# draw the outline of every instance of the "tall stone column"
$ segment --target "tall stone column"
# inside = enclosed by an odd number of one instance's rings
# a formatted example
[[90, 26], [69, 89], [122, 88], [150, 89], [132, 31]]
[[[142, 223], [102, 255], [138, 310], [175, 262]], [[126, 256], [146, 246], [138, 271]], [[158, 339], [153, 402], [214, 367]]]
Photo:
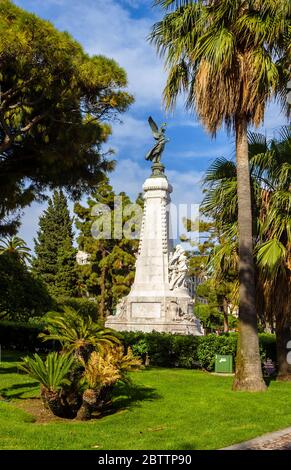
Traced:
[[171, 269], [169, 265], [173, 251], [172, 243], [169, 237], [169, 213], [166, 208], [170, 202], [170, 195], [172, 187], [164, 173], [164, 167], [160, 164], [153, 164], [153, 173], [144, 183], [143, 187], [144, 195], [144, 210], [140, 238], [139, 252], [137, 257], [135, 279], [130, 292], [128, 296], [124, 297], [118, 305], [116, 316], [109, 316], [105, 326], [121, 331], [141, 331], [148, 332], [153, 331], [200, 335], [203, 333], [200, 323], [193, 315], [193, 302], [183, 281], [183, 271], [182, 275], [182, 285], [170, 286]]

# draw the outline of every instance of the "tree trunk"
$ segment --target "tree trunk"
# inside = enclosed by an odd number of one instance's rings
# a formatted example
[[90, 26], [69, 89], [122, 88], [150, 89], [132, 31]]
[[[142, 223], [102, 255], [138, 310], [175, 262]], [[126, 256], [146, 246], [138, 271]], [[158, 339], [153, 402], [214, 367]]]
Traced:
[[253, 253], [252, 226], [252, 218], [251, 195], [250, 178], [247, 135], [247, 122], [246, 117], [239, 116], [236, 120], [236, 150], [237, 168], [238, 214], [239, 244], [239, 280], [240, 284], [239, 295], [239, 335], [236, 364], [236, 371], [233, 386], [233, 390], [251, 391], [263, 391], [267, 388], [263, 378], [259, 350], [255, 296], [255, 275]]
[[[100, 289], [101, 291], [99, 309], [99, 320], [101, 324], [104, 324], [106, 319], [106, 308], [105, 304], [106, 288], [106, 268], [104, 265], [101, 270], [100, 283]], [[102, 259], [104, 259], [106, 254], [105, 250], [106, 249], [102, 248]]]
[[43, 391], [43, 396], [46, 402], [49, 409], [52, 413], [54, 415], [62, 418], [66, 417], [66, 415], [62, 400], [58, 392], [54, 392], [47, 390]]
[[224, 333], [228, 333], [229, 331], [228, 311], [228, 305], [227, 300], [224, 296], [223, 301], [223, 306], [224, 324]]
[[92, 415], [92, 412], [96, 410], [98, 405], [99, 391], [100, 390], [96, 391], [91, 389], [86, 389], [83, 394], [83, 397], [82, 404], [77, 414], [77, 419], [80, 420], [90, 420]]
[[284, 381], [291, 381], [291, 330], [289, 325], [281, 325], [279, 322], [276, 328], [277, 351], [278, 373], [277, 380]]

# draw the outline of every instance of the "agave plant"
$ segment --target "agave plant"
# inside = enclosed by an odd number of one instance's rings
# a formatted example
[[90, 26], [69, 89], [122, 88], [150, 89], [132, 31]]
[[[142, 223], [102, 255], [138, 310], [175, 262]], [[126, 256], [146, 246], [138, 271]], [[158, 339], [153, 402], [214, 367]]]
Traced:
[[64, 417], [67, 413], [67, 406], [63, 399], [62, 394], [63, 388], [70, 385], [69, 374], [73, 365], [74, 359], [71, 355], [65, 354], [59, 354], [56, 352], [51, 352], [44, 361], [37, 353], [32, 357], [24, 357], [22, 363], [18, 364], [19, 369], [23, 371], [31, 377], [37, 380], [41, 385], [41, 396], [54, 415]]
[[55, 340], [60, 342], [64, 351], [71, 353], [74, 352], [77, 356], [82, 358], [86, 363], [91, 353], [96, 349], [100, 350], [106, 345], [120, 344], [120, 340], [114, 331], [110, 329], [101, 327], [96, 323], [95, 323], [90, 316], [86, 317], [81, 316], [77, 311], [70, 307], [66, 306], [64, 309], [64, 313], [54, 312], [50, 312], [46, 317], [46, 332], [39, 335], [44, 341]]

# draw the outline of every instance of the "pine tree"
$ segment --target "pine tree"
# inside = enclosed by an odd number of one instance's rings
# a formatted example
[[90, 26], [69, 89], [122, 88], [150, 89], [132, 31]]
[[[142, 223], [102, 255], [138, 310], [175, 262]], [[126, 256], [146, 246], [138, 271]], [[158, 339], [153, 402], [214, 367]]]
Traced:
[[72, 221], [69, 211], [66, 198], [62, 191], [55, 191], [52, 198], [48, 201], [48, 207], [40, 218], [39, 223], [39, 229], [35, 243], [35, 251], [36, 257], [33, 263], [33, 267], [35, 272], [46, 285], [50, 294], [57, 298], [60, 297], [71, 297], [76, 295], [76, 264], [75, 259], [76, 251], [73, 246], [73, 238]]
[[[90, 255], [90, 263], [83, 266], [79, 266], [80, 285], [83, 291], [82, 293], [96, 298], [98, 303], [99, 315], [101, 321], [105, 320], [107, 314], [112, 313], [120, 298], [128, 294], [131, 286], [134, 279], [135, 257], [138, 247], [138, 241], [126, 238], [123, 234], [120, 239], [113, 238], [107, 239], [95, 239], [92, 235], [91, 231], [93, 222], [103, 215], [92, 215], [92, 208], [98, 203], [104, 204], [110, 208], [111, 212], [110, 218], [113, 228], [113, 220], [119, 217], [123, 225], [130, 218], [130, 214], [124, 216], [124, 208], [131, 203], [130, 199], [125, 193], [121, 193], [123, 210], [121, 212], [121, 208], [114, 206], [114, 202], [115, 194], [107, 179], [98, 185], [96, 192], [87, 201], [88, 206], [84, 207], [79, 204], [75, 204], [75, 212], [78, 217], [76, 225], [80, 231], [80, 235], [78, 239], [79, 249], [86, 252]], [[140, 199], [136, 201], [140, 205]]]

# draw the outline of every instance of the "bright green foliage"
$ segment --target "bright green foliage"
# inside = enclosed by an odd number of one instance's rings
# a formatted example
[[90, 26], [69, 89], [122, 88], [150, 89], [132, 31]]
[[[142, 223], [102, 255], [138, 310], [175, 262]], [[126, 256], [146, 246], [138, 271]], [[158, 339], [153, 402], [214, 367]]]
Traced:
[[0, 256], [0, 318], [4, 318], [16, 320], [27, 320], [31, 317], [35, 317], [43, 316], [52, 306], [52, 300], [46, 288], [40, 280], [32, 273], [28, 269], [21, 259], [17, 252], [8, 252], [6, 249]]
[[[79, 249], [86, 252], [90, 255], [89, 264], [79, 267], [79, 271], [80, 287], [81, 293], [89, 295], [96, 298], [99, 306], [99, 315], [100, 319], [104, 319], [107, 313], [111, 313], [119, 299], [128, 294], [134, 278], [135, 254], [138, 248], [138, 240], [126, 238], [123, 232], [118, 234], [119, 238], [114, 238], [114, 221], [117, 217], [121, 222], [123, 228], [125, 223], [131, 219], [132, 214], [125, 212], [131, 202], [128, 196], [124, 192], [117, 195], [122, 198], [123, 211], [121, 213], [121, 207], [114, 207], [114, 199], [116, 195], [107, 180], [97, 186], [96, 191], [87, 202], [88, 207], [84, 207], [80, 204], [75, 204], [75, 212], [78, 217], [76, 225], [80, 232], [80, 235], [78, 239]], [[92, 231], [93, 223], [97, 224], [100, 219], [104, 214], [96, 215], [92, 215], [92, 209], [98, 203], [105, 204], [111, 211], [109, 218], [112, 227], [111, 238], [107, 239], [97, 239], [92, 236]]]
[[218, 310], [218, 305], [214, 302], [210, 304], [202, 303], [199, 297], [195, 303], [194, 313], [196, 317], [200, 320], [204, 328], [206, 334], [220, 330], [223, 330], [223, 317], [222, 313]]
[[203, 366], [206, 370], [213, 371], [215, 364], [215, 358], [216, 354], [231, 355], [235, 358], [237, 346], [237, 335], [223, 336], [219, 336], [212, 334], [202, 338], [200, 342], [199, 347], [197, 352], [197, 356], [199, 361]]
[[19, 369], [38, 381], [48, 390], [52, 392], [59, 392], [64, 385], [69, 385], [70, 383], [68, 376], [72, 366], [74, 359], [73, 357], [66, 354], [58, 354], [56, 351], [48, 354], [44, 361], [38, 354], [34, 354], [33, 357], [28, 357], [23, 358], [23, 362], [18, 364]]
[[[190, 245], [194, 246], [199, 250], [192, 252], [194, 251], [188, 251], [188, 275], [198, 277], [196, 278], [201, 278], [205, 277], [206, 273], [206, 266], [209, 254], [214, 246], [216, 242], [218, 236], [216, 227], [214, 222], [212, 221], [199, 220], [199, 222], [188, 219], [184, 219], [184, 225], [186, 230], [186, 234], [181, 236], [181, 241], [187, 241]], [[190, 232], [194, 232], [199, 233], [199, 243], [190, 241], [192, 240], [186, 235]]]
[[72, 220], [68, 208], [66, 198], [62, 191], [55, 191], [52, 198], [49, 201], [48, 206], [39, 220], [39, 229], [35, 243], [35, 251], [36, 257], [33, 262], [33, 268], [35, 272], [47, 287], [51, 295], [55, 297], [64, 296], [74, 296], [76, 292], [76, 260], [75, 262], [76, 251], [73, 246], [73, 241]]
[[[237, 322], [234, 317], [228, 311], [236, 307], [236, 298], [235, 293], [237, 289], [236, 274], [236, 266], [234, 270], [230, 265], [224, 269], [224, 277], [219, 277], [217, 268], [213, 273], [214, 258], [217, 258], [217, 250], [221, 256], [221, 250], [229, 245], [224, 245], [223, 240], [222, 223], [221, 214], [216, 217], [212, 216], [211, 220], [199, 220], [199, 227], [189, 219], [185, 220], [184, 224], [188, 233], [199, 229], [199, 243], [191, 242], [185, 235], [184, 239], [197, 246], [198, 251], [193, 252], [188, 252], [188, 272], [190, 276], [195, 276], [196, 280], [200, 282], [195, 291], [195, 314], [201, 320], [206, 331], [219, 330], [223, 329], [226, 333], [229, 329], [229, 321], [233, 328]], [[201, 303], [201, 298], [206, 300], [207, 304]], [[204, 201], [204, 205], [208, 196], [207, 192]], [[209, 260], [211, 260], [211, 268], [209, 268]], [[235, 187], [235, 198], [236, 196], [236, 185]], [[215, 206], [213, 208], [215, 214]]]
[[[210, 334], [205, 336], [187, 336], [154, 332], [150, 333], [136, 332], [123, 332], [122, 336], [126, 347], [130, 346], [136, 354], [142, 355], [144, 359], [147, 352], [150, 361], [150, 365], [164, 367], [199, 368], [206, 369], [210, 371], [214, 370], [215, 354], [232, 354], [234, 357], [236, 353], [238, 335], [234, 333], [223, 335]], [[262, 362], [269, 358], [276, 363], [276, 340], [275, 335], [269, 334], [259, 334], [261, 360]]]
[[117, 115], [124, 112], [134, 99], [124, 90], [127, 85], [126, 73], [115, 61], [99, 55], [90, 57], [83, 51], [82, 47], [65, 32], [60, 32], [50, 23], [17, 7], [8, 0], [2, 0], [0, 4], [0, 54], [1, 58], [0, 73], [1, 95], [0, 118], [0, 171], [1, 175], [0, 228], [3, 232], [14, 231], [18, 221], [12, 218], [16, 209], [25, 207], [35, 199], [39, 199], [47, 188], [63, 187], [77, 197], [103, 177], [105, 171], [112, 169], [113, 163], [101, 151], [101, 147], [111, 133], [109, 122]]
[[109, 329], [101, 328], [98, 324], [94, 322], [90, 316], [86, 317], [82, 317], [77, 311], [65, 305], [63, 313], [51, 312], [45, 317], [45, 328], [47, 332], [39, 335], [44, 341], [52, 340], [56, 340], [60, 342], [64, 350], [68, 352], [75, 352], [80, 355], [84, 354], [93, 349], [102, 349], [103, 345], [111, 345], [119, 342], [118, 338], [114, 331]]

